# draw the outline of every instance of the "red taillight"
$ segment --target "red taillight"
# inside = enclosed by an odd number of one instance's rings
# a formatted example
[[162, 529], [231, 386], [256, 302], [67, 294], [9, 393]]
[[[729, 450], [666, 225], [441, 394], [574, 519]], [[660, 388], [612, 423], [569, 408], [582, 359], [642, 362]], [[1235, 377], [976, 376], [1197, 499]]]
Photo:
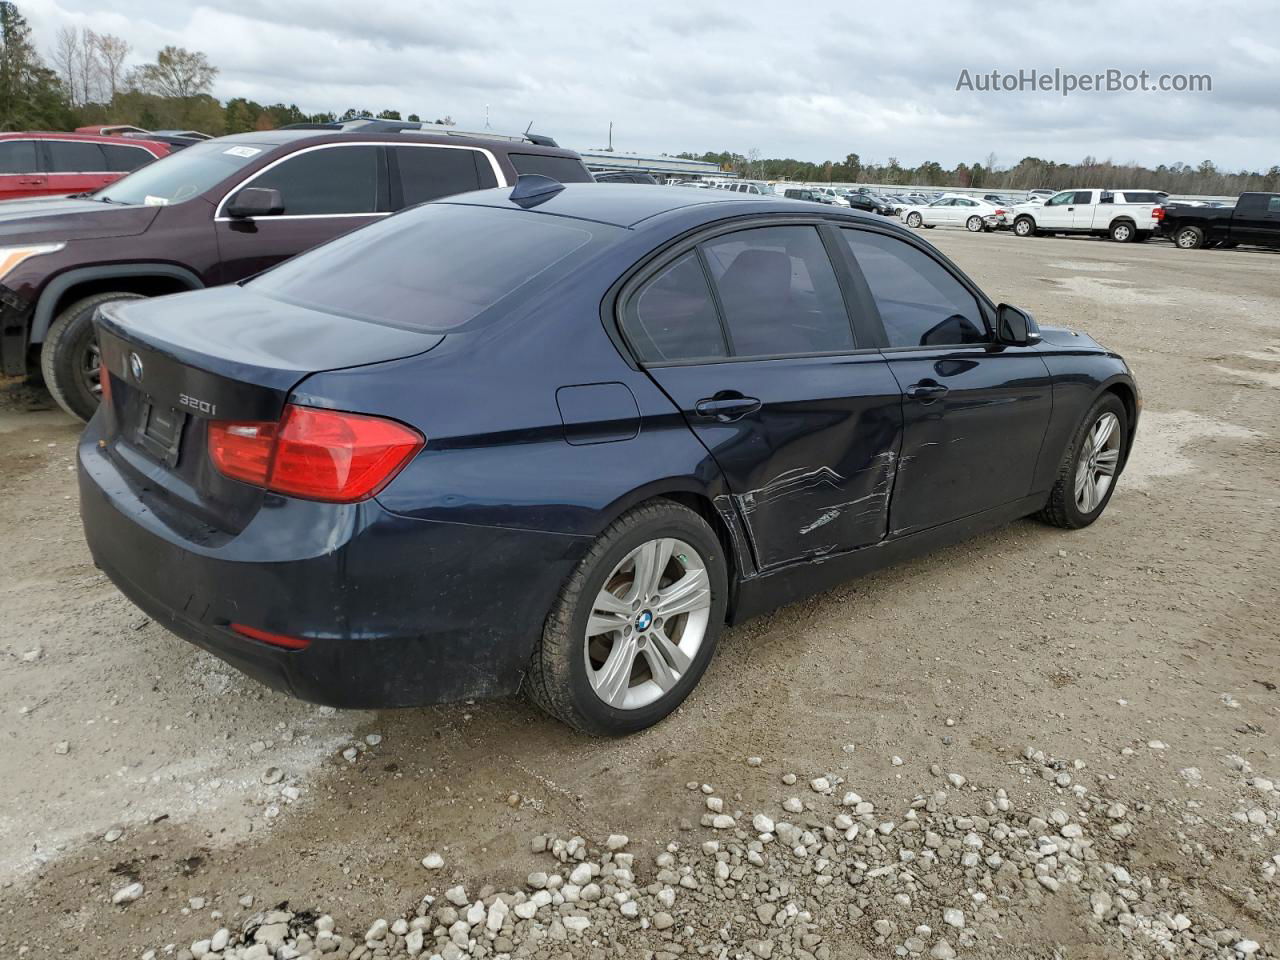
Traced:
[[403, 424], [378, 417], [288, 405], [280, 422], [211, 422], [209, 429], [209, 451], [216, 468], [227, 476], [288, 495], [331, 502], [355, 502], [376, 494], [426, 443], [421, 434]]
[[999, 216], [1000, 215], [1005, 215], [1006, 211], [999, 208], [995, 210], [993, 215]]
[[1165, 218], [1166, 212], [1163, 207], [1155, 207], [1152, 212], [1152, 218], [1159, 222]]
[[231, 623], [230, 627], [232, 631], [243, 636], [268, 644], [290, 650], [302, 650], [307, 648], [312, 640], [308, 638], [302, 638], [279, 634], [237, 623]]

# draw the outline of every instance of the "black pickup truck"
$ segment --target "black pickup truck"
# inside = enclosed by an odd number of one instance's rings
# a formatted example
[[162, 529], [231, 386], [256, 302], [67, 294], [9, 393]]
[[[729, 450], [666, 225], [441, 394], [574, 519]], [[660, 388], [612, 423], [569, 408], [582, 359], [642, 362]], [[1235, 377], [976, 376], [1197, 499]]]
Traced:
[[1243, 244], [1273, 247], [1280, 247], [1280, 193], [1249, 192], [1241, 194], [1234, 207], [1187, 206], [1174, 202], [1165, 204], [1158, 231], [1181, 249], [1193, 249], [1218, 246], [1228, 248]]

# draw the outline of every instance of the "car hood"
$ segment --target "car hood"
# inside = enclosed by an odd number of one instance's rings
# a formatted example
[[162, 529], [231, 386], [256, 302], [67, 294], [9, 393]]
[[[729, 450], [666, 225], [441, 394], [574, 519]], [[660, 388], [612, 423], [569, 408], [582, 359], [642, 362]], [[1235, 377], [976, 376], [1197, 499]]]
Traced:
[[0, 245], [8, 245], [15, 241], [26, 242], [97, 239], [134, 236], [145, 231], [159, 212], [160, 207], [114, 205], [86, 198], [60, 197], [37, 197], [0, 201]]

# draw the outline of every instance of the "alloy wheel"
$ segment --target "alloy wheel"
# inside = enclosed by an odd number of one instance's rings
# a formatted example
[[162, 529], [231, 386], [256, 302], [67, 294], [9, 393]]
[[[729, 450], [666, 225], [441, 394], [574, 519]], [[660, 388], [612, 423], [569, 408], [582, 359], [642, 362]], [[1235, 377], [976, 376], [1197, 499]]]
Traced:
[[96, 339], [87, 346], [82, 357], [80, 369], [80, 375], [84, 386], [88, 393], [96, 397], [100, 397], [102, 391], [101, 382], [101, 354]]
[[594, 601], [586, 628], [584, 653], [588, 682], [598, 698], [616, 710], [634, 710], [650, 705], [672, 690], [689, 670], [706, 636], [712, 602], [710, 580], [704, 558], [688, 543], [671, 537], [647, 541], [627, 554], [613, 569]]
[[977, 216], [971, 216], [966, 223], [967, 229], [971, 232], [981, 232], [983, 225], [981, 218]]
[[918, 228], [922, 222], [922, 216], [918, 213], [912, 213], [907, 218], [907, 224], [914, 228]]
[[1086, 436], [1078, 458], [1075, 476], [1074, 489], [1076, 506], [1082, 514], [1092, 513], [1104, 500], [1114, 481], [1119, 462], [1121, 439], [1120, 423], [1115, 414], [1106, 411], [1095, 423]]

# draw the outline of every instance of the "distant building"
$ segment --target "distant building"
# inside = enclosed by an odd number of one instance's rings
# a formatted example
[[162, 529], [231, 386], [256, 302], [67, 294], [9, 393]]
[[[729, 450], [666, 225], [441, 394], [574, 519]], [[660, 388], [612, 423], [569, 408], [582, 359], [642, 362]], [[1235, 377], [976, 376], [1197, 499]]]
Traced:
[[580, 154], [588, 169], [594, 172], [613, 171], [640, 171], [649, 173], [661, 182], [666, 178], [685, 179], [732, 178], [734, 174], [727, 174], [720, 170], [719, 165], [713, 162], [684, 159], [666, 156], [651, 157], [638, 154], [606, 151], [580, 150]]

